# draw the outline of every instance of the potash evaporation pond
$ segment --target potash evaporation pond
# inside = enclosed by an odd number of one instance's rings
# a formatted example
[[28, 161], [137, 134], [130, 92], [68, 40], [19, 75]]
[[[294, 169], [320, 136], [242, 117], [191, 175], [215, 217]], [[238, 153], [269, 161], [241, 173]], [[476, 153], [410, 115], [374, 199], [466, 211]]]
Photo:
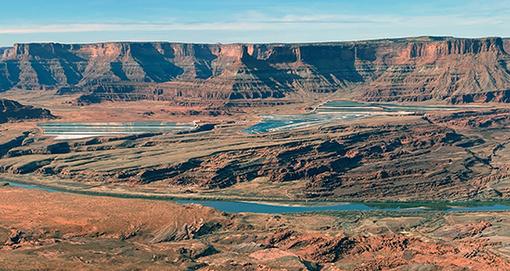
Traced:
[[357, 119], [380, 115], [397, 115], [419, 113], [431, 111], [449, 111], [470, 108], [474, 107], [461, 106], [425, 105], [406, 105], [386, 103], [368, 103], [349, 101], [329, 101], [319, 106], [311, 113], [291, 115], [265, 115], [261, 116], [262, 120], [258, 123], [244, 130], [248, 133], [255, 134], [289, 130], [312, 125]]
[[39, 127], [43, 129], [45, 135], [55, 136], [58, 139], [65, 139], [82, 138], [96, 136], [121, 135], [123, 134], [127, 135], [149, 133], [156, 133], [172, 131], [179, 131], [190, 130], [196, 127], [191, 123], [161, 122], [149, 122], [101, 123], [90, 123], [68, 122], [48, 122], [38, 124]]

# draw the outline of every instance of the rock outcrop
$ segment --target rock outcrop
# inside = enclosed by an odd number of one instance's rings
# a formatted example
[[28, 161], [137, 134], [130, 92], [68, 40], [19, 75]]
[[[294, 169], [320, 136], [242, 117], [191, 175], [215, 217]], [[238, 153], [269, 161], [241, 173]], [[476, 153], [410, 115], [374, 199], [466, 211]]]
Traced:
[[273, 270], [357, 270], [510, 270], [507, 249], [510, 243], [506, 237], [510, 227], [507, 212], [488, 212], [447, 213], [430, 211], [422, 212], [344, 212], [340, 215], [307, 213], [287, 215], [283, 214], [227, 214], [197, 205], [181, 205], [166, 201], [145, 200], [49, 192], [0, 186], [0, 209], [3, 215], [0, 221], [0, 260], [3, 270], [118, 270], [120, 265], [144, 270], [237, 270], [250, 271]]
[[15, 101], [6, 99], [0, 99], [0, 124], [8, 121], [23, 120], [31, 119], [54, 118], [54, 117], [49, 110], [35, 107], [27, 105], [23, 105]]
[[53, 177], [79, 182], [113, 183], [131, 190], [153, 187], [188, 193], [227, 193], [235, 189], [250, 189], [250, 196], [266, 198], [270, 195], [301, 200], [305, 198], [327, 198], [347, 201], [356, 200], [421, 200], [425, 197], [432, 200], [510, 199], [510, 190], [506, 181], [510, 175], [508, 139], [510, 123], [510, 110], [506, 108], [472, 107], [461, 111], [432, 112], [422, 115], [403, 116], [399, 118], [366, 120], [353, 124], [327, 124], [280, 132], [252, 135], [242, 134], [242, 127], [217, 125], [213, 130], [196, 133], [170, 134], [158, 133], [56, 141], [35, 131], [31, 134], [18, 135], [0, 143], [0, 172], [10, 174], [27, 174]]
[[279, 99], [291, 96], [304, 97], [314, 93], [327, 93], [336, 92], [340, 97], [352, 92], [360, 99], [375, 101], [396, 101], [447, 100], [455, 103], [477, 101], [508, 101], [510, 88], [509, 53], [510, 41], [499, 38], [466, 39], [445, 37], [421, 37], [417, 38], [330, 43], [290, 44], [189, 44], [160, 42], [146, 43], [47, 44], [17, 44], [3, 52], [0, 62], [0, 91], [14, 88], [31, 89], [58, 89], [58, 93], [84, 93], [77, 103], [94, 103], [106, 100], [131, 100], [146, 99], [180, 101], [199, 100], [217, 100], [222, 101], [264, 99]]

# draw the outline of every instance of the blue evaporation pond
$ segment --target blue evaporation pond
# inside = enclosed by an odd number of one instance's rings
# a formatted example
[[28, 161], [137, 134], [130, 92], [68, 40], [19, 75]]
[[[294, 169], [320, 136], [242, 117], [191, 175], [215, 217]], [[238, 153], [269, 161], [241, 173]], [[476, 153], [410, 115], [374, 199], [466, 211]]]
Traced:
[[245, 133], [254, 134], [289, 130], [311, 125], [326, 123], [337, 120], [337, 121], [344, 120], [354, 119], [359, 118], [366, 117], [366, 115], [361, 113], [345, 113], [343, 114], [313, 114], [291, 115], [293, 116], [285, 115], [279, 115], [263, 116], [261, 121], [258, 123], [245, 129]]
[[400, 115], [403, 111], [407, 114], [417, 113], [421, 113], [429, 111], [446, 111], [473, 108], [477, 107], [457, 106], [429, 105], [406, 105], [386, 103], [370, 103], [340, 100], [326, 102], [321, 105], [312, 113], [292, 115], [270, 115], [262, 116], [262, 120], [258, 123], [244, 130], [246, 132], [252, 134], [264, 133], [284, 130], [288, 130], [310, 125], [324, 123], [339, 120], [350, 120], [362, 118], [370, 116], [385, 115]]
[[245, 129], [245, 132], [252, 134], [260, 133], [264, 133], [272, 131], [276, 131], [283, 128], [296, 128], [308, 124], [317, 123], [325, 120], [327, 117], [322, 116], [318, 115], [306, 115], [302, 115], [288, 116], [283, 115], [279, 116], [263, 116], [262, 121], [252, 126]]

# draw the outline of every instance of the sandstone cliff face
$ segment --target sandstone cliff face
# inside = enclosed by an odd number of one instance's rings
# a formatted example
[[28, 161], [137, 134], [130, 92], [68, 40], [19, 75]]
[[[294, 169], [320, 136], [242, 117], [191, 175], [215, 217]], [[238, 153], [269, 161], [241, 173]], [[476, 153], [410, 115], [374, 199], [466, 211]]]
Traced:
[[459, 102], [486, 101], [497, 101], [508, 102], [509, 98], [507, 92], [510, 80], [508, 53], [505, 49], [503, 40], [497, 38], [477, 40], [459, 39], [425, 43], [405, 43], [392, 60], [387, 70], [371, 82], [361, 87], [366, 90], [364, 97], [368, 100], [411, 100], [416, 101], [432, 99], [449, 100], [455, 103]]
[[301, 94], [337, 92], [339, 96], [352, 89], [359, 98], [367, 100], [422, 100], [435, 99], [456, 102], [468, 102], [472, 100], [485, 100], [506, 101], [510, 99], [505, 91], [510, 89], [509, 52], [510, 41], [499, 38], [469, 39], [443, 38], [414, 38], [404, 39], [332, 43], [302, 44], [190, 44], [155, 42], [151, 43], [106, 43], [75, 45], [63, 44], [18, 44], [4, 51], [0, 61], [0, 91], [13, 88], [36, 89], [59, 89], [59, 93], [83, 92], [82, 102], [97, 102], [103, 100], [125, 100], [148, 99], [169, 100], [192, 99], [226, 100], [272, 98], [282, 98], [291, 93]]

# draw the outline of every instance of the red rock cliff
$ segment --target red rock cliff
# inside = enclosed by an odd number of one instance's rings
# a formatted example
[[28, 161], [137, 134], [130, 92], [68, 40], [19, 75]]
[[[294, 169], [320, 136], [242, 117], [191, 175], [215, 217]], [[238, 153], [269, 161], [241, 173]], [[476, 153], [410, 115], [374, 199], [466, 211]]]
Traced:
[[476, 100], [491, 101], [507, 101], [510, 88], [509, 53], [510, 41], [497, 38], [469, 39], [423, 37], [417, 38], [333, 43], [297, 44], [191, 44], [156, 42], [150, 43], [106, 43], [73, 45], [49, 43], [45, 44], [17, 44], [3, 52], [0, 62], [0, 91], [13, 88], [34, 89], [59, 89], [61, 93], [76, 91], [86, 93], [89, 100], [120, 99], [219, 99], [284, 98], [290, 94], [325, 93], [336, 92], [339, 97], [348, 91], [366, 100], [425, 100], [432, 99], [465, 102]]

